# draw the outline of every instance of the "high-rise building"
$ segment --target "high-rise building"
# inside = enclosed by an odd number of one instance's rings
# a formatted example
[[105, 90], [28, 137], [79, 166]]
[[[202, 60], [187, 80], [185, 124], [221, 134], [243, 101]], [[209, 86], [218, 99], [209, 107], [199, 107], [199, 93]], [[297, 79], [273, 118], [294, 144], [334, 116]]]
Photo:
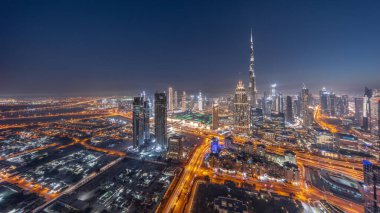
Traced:
[[264, 118], [263, 114], [263, 110], [260, 108], [251, 107], [250, 110], [250, 128], [251, 134], [257, 134], [257, 131], [263, 127]]
[[151, 105], [149, 100], [145, 100], [143, 104], [143, 109], [144, 119], [143, 123], [144, 135], [144, 141], [147, 142], [150, 138], [150, 122], [151, 109]]
[[286, 99], [286, 122], [291, 123], [295, 122], [294, 121], [293, 111], [293, 107], [292, 105], [293, 103], [292, 98], [291, 96], [287, 96]]
[[272, 97], [270, 96], [269, 95], [267, 91], [264, 92], [263, 100], [262, 105], [263, 103], [262, 107], [264, 115], [270, 115], [270, 114], [272, 110]]
[[234, 131], [237, 133], [248, 133], [249, 127], [249, 105], [246, 91], [244, 85], [242, 81], [239, 81], [236, 88], [235, 92], [234, 103]]
[[372, 127], [371, 124], [371, 120], [372, 116], [371, 115], [371, 106], [372, 90], [366, 87], [365, 90], [365, 92], [363, 100], [363, 130], [366, 131], [371, 131]]
[[199, 111], [203, 111], [203, 101], [202, 94], [203, 93], [199, 92], [198, 99], [198, 109]]
[[183, 136], [175, 135], [168, 138], [168, 147], [167, 158], [175, 159], [177, 160], [181, 160], [183, 157], [183, 148], [184, 138]]
[[361, 96], [360, 98], [355, 98], [354, 100], [355, 108], [355, 112], [354, 116], [355, 120], [355, 123], [358, 124], [362, 125], [363, 123], [363, 115], [364, 111], [363, 113], [364, 100]]
[[363, 170], [364, 182], [363, 189], [364, 193], [363, 198], [364, 196], [364, 201], [365, 213], [379, 213], [380, 211], [380, 190], [379, 192], [380, 184], [380, 166], [372, 163], [364, 159], [363, 164]]
[[284, 111], [283, 97], [281, 93], [277, 96], [275, 96], [275, 104], [274, 108], [276, 112], [280, 112], [283, 113]]
[[168, 147], [167, 136], [167, 101], [166, 94], [164, 93], [155, 93], [155, 115], [154, 119], [155, 123], [155, 132], [156, 144], [165, 149]]
[[168, 89], [168, 111], [171, 112], [174, 110], [174, 98], [173, 89], [174, 88], [170, 87]]
[[134, 97], [133, 104], [132, 117], [133, 137], [133, 145], [135, 148], [138, 147], [143, 144], [144, 140], [144, 118], [145, 120], [143, 105], [143, 97]]
[[[377, 145], [380, 150], [380, 99], [378, 102], [378, 114], [377, 118], [378, 124], [378, 128], [377, 132], [378, 136], [378, 140]], [[377, 154], [379, 154], [378, 159], [380, 159], [380, 152]]]
[[344, 116], [349, 114], [349, 99], [348, 95], [342, 95], [342, 108], [343, 114]]
[[294, 100], [293, 104], [295, 115], [299, 117], [301, 116], [302, 107], [300, 106], [302, 106], [300, 98], [300, 96], [298, 96], [296, 100]]
[[277, 84], [272, 84], [271, 87], [271, 97], [273, 97], [277, 96], [277, 94], [276, 90]]
[[335, 94], [331, 93], [329, 97], [329, 103], [330, 101], [329, 105], [330, 109], [329, 108], [330, 114], [330, 116], [335, 116], [337, 115], [336, 110], [337, 109], [336, 104], [336, 98]]
[[218, 103], [214, 103], [212, 107], [212, 129], [215, 130], [219, 128], [219, 107]]
[[177, 91], [174, 91], [173, 106], [173, 110], [177, 110], [178, 108], [178, 95]]
[[329, 91], [328, 93], [324, 87], [320, 92], [320, 101], [321, 113], [324, 115], [328, 115], [329, 117], [330, 113], [330, 109], [329, 104], [330, 104], [329, 95], [330, 97]]
[[301, 94], [299, 104], [299, 114], [297, 115], [301, 116], [303, 123], [303, 125], [307, 126], [310, 125], [311, 121], [308, 110], [310, 97], [309, 91], [304, 84], [302, 90], [301, 89]]
[[380, 100], [380, 90], [378, 89], [373, 89], [372, 91], [371, 106], [372, 104], [371, 108], [372, 112], [371, 113], [371, 130], [373, 134], [377, 134], [379, 129], [378, 120], [379, 115], [378, 114], [379, 109], [378, 108], [378, 103]]
[[187, 102], [186, 93], [187, 92], [183, 91], [181, 103], [181, 111], [185, 112], [187, 109], [187, 105], [186, 100]]
[[249, 98], [251, 107], [257, 107], [257, 95], [256, 82], [254, 70], [254, 52], [253, 43], [252, 30], [251, 30], [250, 49], [250, 56], [249, 75]]

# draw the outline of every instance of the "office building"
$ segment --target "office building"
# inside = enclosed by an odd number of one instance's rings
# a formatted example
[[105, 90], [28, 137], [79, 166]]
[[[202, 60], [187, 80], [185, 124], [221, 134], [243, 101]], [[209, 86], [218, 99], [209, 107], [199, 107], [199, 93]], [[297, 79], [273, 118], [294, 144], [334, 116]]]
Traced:
[[181, 111], [185, 112], [187, 109], [187, 101], [186, 103], [187, 100], [186, 93], [187, 92], [183, 91], [181, 103]]
[[177, 91], [174, 91], [173, 106], [173, 110], [177, 110], [178, 108], [178, 95]]
[[199, 92], [198, 99], [198, 109], [200, 112], [203, 111], [203, 101], [202, 94], [203, 93]]
[[250, 110], [250, 130], [251, 134], [257, 134], [258, 130], [260, 130], [263, 126], [264, 118], [263, 111], [261, 108], [257, 108], [251, 107]]
[[183, 136], [175, 135], [168, 138], [168, 145], [167, 158], [178, 160], [182, 160], [183, 158], [183, 148], [184, 138]]
[[325, 90], [327, 89], [323, 88], [320, 92], [320, 104], [321, 112], [324, 116], [325, 115], [329, 116], [330, 114], [330, 98], [329, 100], [330, 93]]
[[143, 105], [143, 97], [134, 97], [133, 102], [132, 118], [133, 138], [133, 146], [136, 148], [143, 144], [144, 140], [144, 121], [145, 119]]
[[296, 109], [300, 112], [297, 112], [297, 116], [299, 116], [302, 118], [302, 122], [304, 126], [308, 126], [312, 124], [311, 119], [309, 112], [309, 107], [311, 96], [309, 92], [309, 89], [306, 88], [305, 84], [304, 84], [302, 89], [301, 92], [299, 103], [296, 103], [300, 105], [297, 105], [298, 109]]
[[155, 124], [155, 131], [156, 145], [160, 146], [160, 147], [165, 149], [168, 147], [167, 140], [167, 101], [166, 94], [164, 93], [155, 93], [155, 114], [154, 118]]
[[236, 88], [235, 92], [234, 101], [234, 131], [237, 133], [248, 133], [249, 127], [249, 105], [246, 91], [244, 85], [242, 81], [239, 81]]
[[372, 90], [366, 87], [365, 90], [365, 92], [363, 100], [363, 123], [362, 127], [364, 131], [371, 131], [371, 117], [372, 119], [371, 112], [371, 106]]
[[212, 129], [215, 130], [219, 128], [219, 107], [218, 103], [214, 103], [212, 107]]
[[287, 96], [286, 99], [286, 115], [285, 113], [286, 118], [286, 122], [290, 123], [294, 123], [293, 108], [293, 103], [292, 98], [291, 96]]
[[168, 89], [168, 111], [171, 112], [174, 110], [174, 98], [173, 89], [174, 88], [170, 87]]
[[143, 111], [144, 119], [143, 123], [144, 135], [144, 142], [148, 142], [148, 141], [150, 138], [150, 122], [151, 108], [151, 104], [149, 100], [145, 100], [143, 103]]
[[364, 98], [360, 97], [361, 98], [355, 98], [354, 101], [354, 106], [355, 110], [354, 117], [355, 123], [361, 125], [363, 124], [363, 114], [364, 114], [363, 109], [364, 103], [363, 105], [364, 101]]
[[279, 112], [283, 113], [284, 111], [284, 107], [282, 94], [281, 93], [279, 94], [278, 95], [274, 97], [275, 102], [273, 103], [275, 103], [274, 106], [274, 110], [275, 112]]
[[329, 110], [330, 114], [328, 115], [332, 116], [336, 116], [337, 115], [336, 110], [337, 109], [336, 104], [336, 95], [332, 93], [330, 93], [329, 97], [328, 101], [329, 99]]

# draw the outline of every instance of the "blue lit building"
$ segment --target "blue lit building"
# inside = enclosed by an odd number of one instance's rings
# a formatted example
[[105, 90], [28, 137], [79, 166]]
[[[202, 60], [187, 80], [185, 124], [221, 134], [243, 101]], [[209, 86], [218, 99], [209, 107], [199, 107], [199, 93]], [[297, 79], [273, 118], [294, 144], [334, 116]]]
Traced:
[[218, 155], [220, 150], [219, 143], [219, 139], [214, 137], [211, 139], [211, 154], [216, 155]]

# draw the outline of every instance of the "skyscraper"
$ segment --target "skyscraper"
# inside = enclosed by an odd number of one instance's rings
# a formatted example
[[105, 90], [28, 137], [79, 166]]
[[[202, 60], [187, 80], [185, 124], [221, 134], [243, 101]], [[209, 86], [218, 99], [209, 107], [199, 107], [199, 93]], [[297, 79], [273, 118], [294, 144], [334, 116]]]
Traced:
[[371, 106], [372, 90], [365, 87], [365, 91], [363, 101], [363, 127], [364, 131], [371, 131]]
[[144, 120], [143, 124], [144, 134], [144, 140], [145, 142], [150, 139], [150, 117], [151, 107], [150, 102], [149, 100], [145, 100], [143, 104], [143, 108]]
[[275, 97], [275, 108], [274, 108], [276, 112], [281, 112], [282, 114], [284, 110], [283, 99], [281, 92], [279, 95]]
[[177, 91], [174, 91], [173, 106], [173, 110], [177, 110], [178, 108], [178, 95]]
[[[378, 132], [377, 130], [378, 138], [377, 145], [380, 150], [380, 99], [378, 102], [378, 113], [377, 117], [378, 125]], [[380, 159], [380, 152], [377, 154], [379, 154], [378, 159]]]
[[254, 52], [253, 43], [252, 30], [251, 30], [250, 49], [250, 56], [249, 75], [249, 95], [250, 105], [253, 107], [257, 107], [257, 93], [255, 77], [254, 68]]
[[343, 115], [348, 115], [349, 113], [349, 99], [348, 95], [342, 95], [341, 99], [342, 98]]
[[263, 127], [264, 118], [263, 114], [263, 110], [260, 108], [251, 107], [250, 110], [250, 128], [251, 134], [257, 134], [257, 131]]
[[311, 121], [308, 111], [310, 96], [309, 91], [304, 84], [302, 89], [301, 92], [300, 102], [299, 114], [301, 116], [303, 123], [303, 125], [307, 126], [310, 125]]
[[203, 93], [199, 92], [198, 99], [198, 109], [199, 111], [203, 111], [203, 101], [202, 94]]
[[186, 93], [187, 92], [183, 91], [181, 105], [181, 109], [183, 112], [187, 110], [187, 105], [186, 100], [187, 102], [186, 98], [187, 100]]
[[168, 111], [171, 112], [173, 111], [174, 107], [174, 98], [173, 89], [174, 88], [170, 87], [168, 89]]
[[286, 99], [286, 122], [293, 123], [294, 121], [293, 111], [293, 107], [292, 105], [293, 103], [292, 98], [291, 96], [287, 96]]
[[330, 116], [335, 116], [337, 115], [336, 110], [337, 109], [336, 102], [336, 95], [332, 93], [329, 96], [329, 106]]
[[363, 112], [364, 100], [361, 96], [360, 98], [355, 98], [354, 100], [355, 108], [355, 112], [354, 116], [355, 120], [355, 123], [358, 124], [362, 125], [363, 123]]
[[144, 140], [144, 116], [143, 101], [143, 97], [134, 97], [133, 104], [132, 118], [133, 134], [133, 145], [135, 148], [138, 147], [143, 144]]
[[320, 92], [320, 101], [321, 113], [324, 115], [328, 115], [329, 117], [330, 113], [330, 109], [329, 104], [330, 104], [329, 95], [330, 95], [324, 87]]
[[212, 129], [215, 130], [219, 128], [219, 107], [218, 103], [213, 103], [212, 110]]
[[167, 136], [167, 103], [166, 94], [164, 93], [155, 93], [155, 118], [154, 116], [155, 124], [155, 132], [156, 144], [160, 146], [165, 149], [168, 147]]
[[249, 127], [249, 105], [246, 91], [244, 85], [242, 81], [239, 81], [236, 88], [235, 92], [234, 103], [234, 128], [235, 132], [240, 133], [248, 133]]

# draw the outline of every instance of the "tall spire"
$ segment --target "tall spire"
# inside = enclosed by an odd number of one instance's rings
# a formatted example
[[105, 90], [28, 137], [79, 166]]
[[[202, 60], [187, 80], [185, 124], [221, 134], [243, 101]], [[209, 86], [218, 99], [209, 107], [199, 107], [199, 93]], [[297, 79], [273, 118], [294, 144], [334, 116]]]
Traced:
[[254, 56], [253, 39], [252, 28], [251, 28], [250, 47], [250, 55], [249, 74], [249, 94], [250, 104], [252, 107], [256, 107], [257, 105], [257, 94], [255, 78], [254, 69]]
[[251, 27], [251, 41], [250, 39], [251, 43], [251, 47], [253, 43], [252, 28]]

